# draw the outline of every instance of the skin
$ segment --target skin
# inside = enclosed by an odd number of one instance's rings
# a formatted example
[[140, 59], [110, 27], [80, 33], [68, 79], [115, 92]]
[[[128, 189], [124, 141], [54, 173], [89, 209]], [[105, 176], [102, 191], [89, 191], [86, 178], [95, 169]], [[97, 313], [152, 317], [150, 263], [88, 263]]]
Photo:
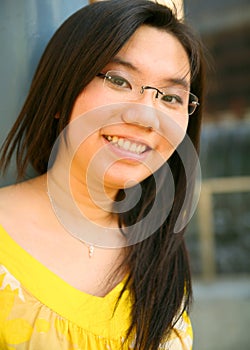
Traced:
[[[150, 107], [150, 113], [140, 113], [132, 106], [126, 110], [122, 109], [111, 113], [104, 113], [104, 117], [91, 127], [93, 132], [88, 134], [73, 155], [70, 170], [70, 187], [75, 201], [82, 212], [91, 220], [101, 225], [116, 227], [116, 217], [93, 202], [93, 198], [110, 208], [112, 200], [119, 189], [131, 185], [130, 179], [139, 182], [147, 177], [167, 160], [185, 135], [188, 123], [188, 117], [181, 117], [174, 121], [178, 127], [179, 133], [174, 129], [170, 129], [171, 124], [164, 122], [160, 108], [155, 104], [152, 91], [148, 90], [138, 97], [136, 104]], [[123, 249], [106, 249], [96, 248], [94, 257], [89, 260], [87, 247], [81, 242], [70, 235], [60, 224], [55, 216], [46, 193], [47, 177], [45, 175], [20, 184], [0, 189], [0, 222], [12, 238], [22, 247], [65, 281], [80, 290], [98, 296], [104, 296], [119, 282], [122, 276], [118, 276], [108, 283], [106, 278], [118, 265], [123, 253]], [[188, 87], [190, 83], [189, 62], [185, 50], [176, 38], [167, 33], [151, 27], [141, 26], [113, 60], [101, 71], [116, 70], [125, 71], [132, 75], [139, 85], [148, 85], [160, 88], [172, 84], [174, 79], [182, 80]], [[68, 134], [69, 142], [73, 145], [77, 136], [77, 129], [74, 124], [78, 117], [87, 113], [99, 107], [121, 102], [107, 95], [102, 79], [96, 77], [76, 99], [72, 113]], [[108, 144], [103, 135], [115, 135], [148, 145], [151, 149], [139, 158], [130, 154], [117, 155], [116, 150]], [[62, 142], [52, 173], [60, 171], [60, 162], [66, 149]], [[172, 133], [177, 135], [174, 141], [170, 142], [167, 136]], [[91, 161], [100, 150], [102, 152], [100, 157]], [[90, 182], [85, 181], [89, 171], [90, 177]]]

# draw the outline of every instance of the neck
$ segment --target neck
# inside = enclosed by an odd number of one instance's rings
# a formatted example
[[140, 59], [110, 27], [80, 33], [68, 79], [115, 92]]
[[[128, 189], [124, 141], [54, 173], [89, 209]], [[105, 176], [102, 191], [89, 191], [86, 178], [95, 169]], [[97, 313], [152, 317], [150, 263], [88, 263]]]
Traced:
[[112, 198], [115, 198], [115, 193], [112, 191], [112, 197], [107, 196], [103, 188], [92, 183], [87, 185], [76, 177], [64, 171], [55, 163], [53, 167], [48, 171], [47, 178], [48, 192], [52, 206], [57, 218], [67, 231], [80, 240], [99, 247], [114, 248], [123, 247], [127, 244], [125, 238], [121, 233], [118, 227], [116, 215], [112, 213]]
[[70, 187], [72, 196], [76, 204], [83, 215], [90, 220], [100, 225], [104, 225], [106, 227], [117, 227], [117, 215], [113, 214], [113, 202], [116, 195], [116, 191], [106, 192], [103, 186], [98, 186], [92, 183], [87, 185], [86, 183], [72, 176], [70, 179]]

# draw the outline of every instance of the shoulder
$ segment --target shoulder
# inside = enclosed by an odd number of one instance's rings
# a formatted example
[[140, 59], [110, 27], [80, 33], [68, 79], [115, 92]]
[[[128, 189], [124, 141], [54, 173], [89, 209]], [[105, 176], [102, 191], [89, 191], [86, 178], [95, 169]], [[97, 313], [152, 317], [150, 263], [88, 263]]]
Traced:
[[25, 194], [20, 191], [19, 185], [10, 185], [12, 186], [5, 187], [0, 189], [0, 224], [8, 233], [15, 232], [15, 226], [20, 227], [22, 223], [21, 219], [23, 215], [25, 206]]
[[34, 217], [36, 212], [39, 212], [39, 207], [41, 207], [42, 198], [40, 181], [33, 179], [34, 180], [29, 180], [22, 183], [16, 184], [9, 186], [0, 188], [0, 224], [7, 229], [9, 228], [12, 229], [16, 226], [17, 227], [28, 221], [33, 217]]
[[27, 201], [32, 197], [38, 196], [40, 191], [40, 193], [45, 192], [46, 184], [46, 180], [45, 176], [41, 176], [5, 187], [0, 188], [0, 207], [1, 209], [6, 206], [11, 205], [12, 209], [14, 207], [13, 206], [17, 201], [21, 201], [25, 203]]
[[[17, 192], [17, 185], [10, 185], [12, 186], [4, 187], [0, 188], [0, 220], [2, 217], [2, 215], [6, 215], [9, 211], [10, 209], [14, 207], [14, 203], [16, 198]], [[11, 204], [12, 202], [12, 206]]]
[[17, 189], [16, 185], [0, 188], [0, 226], [8, 233], [13, 231], [13, 223], [18, 222], [17, 217], [16, 201], [17, 193]]

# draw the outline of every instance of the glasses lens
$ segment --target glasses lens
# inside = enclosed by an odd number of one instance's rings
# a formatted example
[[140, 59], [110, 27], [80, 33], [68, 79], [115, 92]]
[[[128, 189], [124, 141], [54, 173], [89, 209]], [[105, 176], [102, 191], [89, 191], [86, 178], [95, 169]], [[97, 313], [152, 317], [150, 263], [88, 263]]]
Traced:
[[130, 78], [121, 72], [111, 71], [110, 71], [106, 73], [104, 81], [105, 85], [112, 89], [117, 90], [121, 92], [125, 92], [127, 93], [132, 91], [132, 85], [130, 82]]
[[183, 89], [172, 87], [167, 87], [169, 88], [162, 89], [158, 95], [158, 97], [161, 103], [161, 106], [165, 109], [171, 114], [182, 115], [188, 115], [190, 111], [189, 108], [190, 95], [189, 91], [187, 91]]
[[154, 87], [146, 86], [141, 86], [135, 83], [133, 78], [128, 74], [124, 72], [116, 71], [109, 71], [101, 76], [104, 78], [104, 85], [109, 88], [110, 92], [112, 89], [112, 98], [116, 97], [113, 93], [117, 93], [117, 97], [121, 102], [124, 100], [136, 100], [140, 98], [140, 94], [142, 94], [147, 90], [154, 90], [154, 102], [160, 105], [160, 108], [166, 111], [166, 113], [180, 115], [189, 115], [193, 114], [198, 104], [198, 98], [186, 90], [173, 87], [169, 87], [164, 89], [158, 89]]

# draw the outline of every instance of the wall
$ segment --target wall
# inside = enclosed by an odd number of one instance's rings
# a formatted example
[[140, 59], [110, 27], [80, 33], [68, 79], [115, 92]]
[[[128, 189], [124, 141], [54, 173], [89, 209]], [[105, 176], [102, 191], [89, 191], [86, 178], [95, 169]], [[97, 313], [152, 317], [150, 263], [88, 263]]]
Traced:
[[[0, 60], [0, 144], [6, 136], [22, 105], [29, 88], [30, 82], [36, 66], [45, 46], [52, 35], [61, 23], [74, 12], [87, 4], [87, 0], [22, 0], [1, 0], [0, 5], [0, 45], [1, 49]], [[0, 178], [0, 186], [13, 182], [15, 177], [15, 171], [13, 166], [5, 178]]]

